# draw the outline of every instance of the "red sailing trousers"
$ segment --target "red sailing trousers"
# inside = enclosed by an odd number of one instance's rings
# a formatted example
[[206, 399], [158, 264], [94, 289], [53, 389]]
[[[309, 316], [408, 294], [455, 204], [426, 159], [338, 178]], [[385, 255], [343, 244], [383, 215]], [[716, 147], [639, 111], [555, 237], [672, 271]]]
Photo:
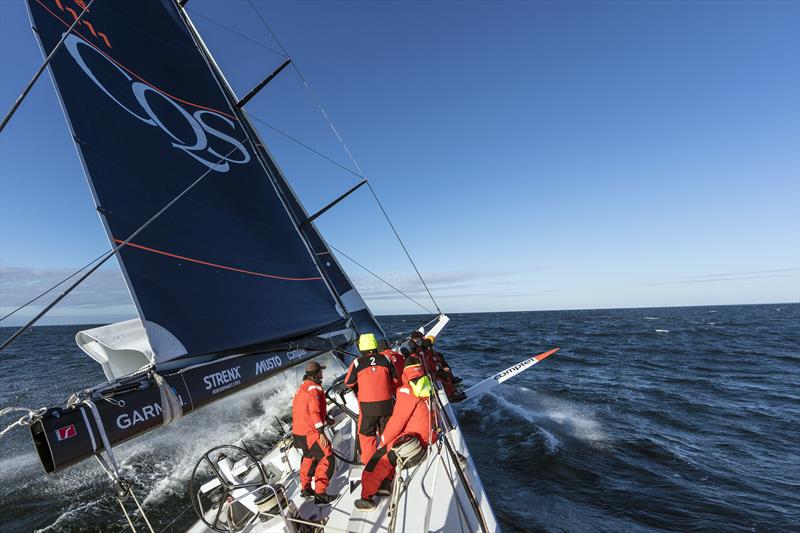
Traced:
[[365, 467], [362, 473], [362, 489], [361, 494], [362, 498], [368, 499], [375, 495], [381, 484], [384, 480], [389, 478], [393, 475], [396, 464], [396, 459], [393, 452], [384, 447], [379, 449], [372, 457]]
[[300, 480], [303, 489], [311, 489], [312, 478], [315, 482], [315, 492], [320, 495], [325, 493], [335, 468], [335, 462], [330, 445], [323, 447], [319, 441], [319, 435], [318, 431], [313, 431], [304, 436], [294, 435], [294, 446], [302, 450], [303, 454], [300, 471]]
[[360, 450], [362, 464], [366, 465], [376, 451], [378, 436], [383, 432], [390, 415], [376, 415], [364, 414], [363, 411], [369, 412], [369, 405], [364, 406], [364, 403], [360, 403], [360, 411], [358, 421], [358, 435]]

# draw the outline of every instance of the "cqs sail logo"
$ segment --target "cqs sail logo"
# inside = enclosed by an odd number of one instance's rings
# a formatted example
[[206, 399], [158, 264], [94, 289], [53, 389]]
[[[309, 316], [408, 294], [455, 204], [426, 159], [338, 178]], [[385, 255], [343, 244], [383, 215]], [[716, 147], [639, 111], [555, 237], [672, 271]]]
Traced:
[[[214, 171], [228, 172], [231, 164], [247, 164], [250, 160], [250, 154], [241, 142], [220, 130], [216, 124], [227, 124], [232, 132], [236, 130], [235, 121], [211, 109], [199, 109], [191, 113], [174, 98], [146, 83], [135, 79], [121, 66], [89, 43], [74, 34], [69, 34], [64, 41], [64, 46], [81, 69], [97, 87], [122, 109], [143, 123], [161, 130], [172, 147], [183, 152]], [[210, 145], [209, 138], [216, 139], [215, 145], [221, 143], [228, 145], [221, 153]], [[169, 115], [169, 120], [165, 120], [164, 115]]]

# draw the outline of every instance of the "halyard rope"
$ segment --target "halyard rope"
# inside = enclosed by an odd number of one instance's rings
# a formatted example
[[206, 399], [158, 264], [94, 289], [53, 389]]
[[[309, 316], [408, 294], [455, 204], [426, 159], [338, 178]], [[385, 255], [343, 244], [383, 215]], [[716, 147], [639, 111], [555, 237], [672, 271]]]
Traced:
[[183, 8], [193, 15], [196, 15], [240, 37], [253, 43], [262, 48], [272, 52], [280, 56], [285, 57], [283, 53], [258, 41], [223, 24], [218, 21], [195, 10], [187, 8]]

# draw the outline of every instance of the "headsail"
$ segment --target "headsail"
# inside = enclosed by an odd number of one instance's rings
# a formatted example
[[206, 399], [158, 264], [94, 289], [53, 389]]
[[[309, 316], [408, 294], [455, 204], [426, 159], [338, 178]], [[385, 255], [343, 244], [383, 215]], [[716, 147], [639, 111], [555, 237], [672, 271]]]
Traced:
[[[121, 242], [203, 173], [210, 171], [206, 179], [121, 251], [121, 266], [158, 363], [179, 357], [230, 351], [302, 337], [343, 322], [343, 316], [308, 245], [288, 209], [285, 198], [275, 187], [231, 104], [173, 0], [142, 0], [135, 2], [96, 2], [53, 59], [51, 70], [100, 214], [112, 244]], [[45, 53], [49, 52], [82, 8], [82, 0], [28, 0], [32, 21]], [[167, 332], [168, 347], [158, 344]], [[185, 353], [175, 353], [179, 344]]]

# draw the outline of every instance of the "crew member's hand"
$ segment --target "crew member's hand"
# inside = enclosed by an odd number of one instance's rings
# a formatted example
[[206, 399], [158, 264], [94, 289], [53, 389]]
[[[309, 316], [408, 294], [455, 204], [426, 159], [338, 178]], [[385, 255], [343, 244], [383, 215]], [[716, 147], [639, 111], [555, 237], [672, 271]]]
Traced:
[[330, 443], [327, 437], [324, 433], [320, 433], [319, 438], [319, 443], [322, 448], [326, 448], [330, 446]]

